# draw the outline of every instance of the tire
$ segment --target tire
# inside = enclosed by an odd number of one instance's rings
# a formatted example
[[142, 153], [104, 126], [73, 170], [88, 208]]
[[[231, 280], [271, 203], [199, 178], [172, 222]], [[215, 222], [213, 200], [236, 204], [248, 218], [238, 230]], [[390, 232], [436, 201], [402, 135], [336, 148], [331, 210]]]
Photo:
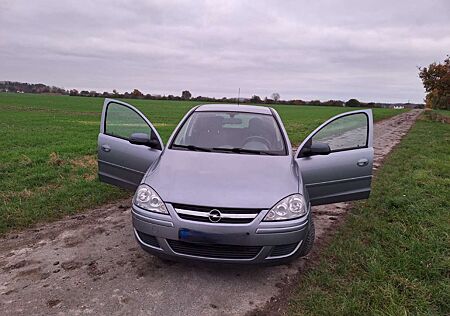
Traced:
[[304, 241], [300, 248], [299, 255], [299, 257], [303, 257], [309, 254], [313, 246], [315, 237], [315, 229], [314, 222], [311, 215], [310, 225], [309, 230], [307, 236]]

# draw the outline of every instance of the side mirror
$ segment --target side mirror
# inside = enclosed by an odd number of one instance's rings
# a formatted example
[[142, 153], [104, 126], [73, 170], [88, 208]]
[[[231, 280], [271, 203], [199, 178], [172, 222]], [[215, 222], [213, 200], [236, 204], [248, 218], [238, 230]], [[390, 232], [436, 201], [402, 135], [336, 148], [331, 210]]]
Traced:
[[159, 143], [158, 141], [154, 139], [150, 139], [148, 135], [144, 133], [134, 133], [130, 136], [129, 141], [130, 143], [138, 145], [144, 145], [153, 148], [159, 147]]
[[331, 153], [331, 150], [328, 144], [320, 142], [314, 142], [308, 147], [304, 147], [301, 153], [302, 156], [307, 157], [315, 155], [327, 155]]

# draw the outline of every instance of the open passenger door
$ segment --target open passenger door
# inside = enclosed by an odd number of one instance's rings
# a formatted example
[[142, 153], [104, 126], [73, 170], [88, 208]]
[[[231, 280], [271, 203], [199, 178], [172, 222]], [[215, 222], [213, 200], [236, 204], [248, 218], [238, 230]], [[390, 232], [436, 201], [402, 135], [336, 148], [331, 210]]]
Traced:
[[123, 188], [134, 189], [139, 185], [144, 175], [151, 164], [158, 159], [163, 149], [163, 143], [159, 135], [154, 127], [148, 119], [138, 110], [134, 107], [124, 102], [118, 101], [111, 99], [105, 99], [101, 119], [100, 132], [98, 138], [98, 172], [100, 181], [115, 185]]
[[304, 181], [312, 205], [318, 205], [369, 198], [371, 187], [373, 156], [373, 120], [371, 110], [358, 110], [337, 115], [320, 126], [305, 139], [296, 152], [296, 160]]

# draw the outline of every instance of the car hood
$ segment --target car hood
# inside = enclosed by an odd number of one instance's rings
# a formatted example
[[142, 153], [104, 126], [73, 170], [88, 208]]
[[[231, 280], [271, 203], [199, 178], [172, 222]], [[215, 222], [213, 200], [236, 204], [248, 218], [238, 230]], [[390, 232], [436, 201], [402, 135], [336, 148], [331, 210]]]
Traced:
[[167, 149], [163, 152], [159, 160], [149, 170], [143, 181], [154, 189], [165, 202], [204, 206], [242, 208], [270, 208], [277, 202], [288, 195], [299, 192], [300, 187], [298, 172], [291, 156], [267, 156], [240, 154], [199, 152]]

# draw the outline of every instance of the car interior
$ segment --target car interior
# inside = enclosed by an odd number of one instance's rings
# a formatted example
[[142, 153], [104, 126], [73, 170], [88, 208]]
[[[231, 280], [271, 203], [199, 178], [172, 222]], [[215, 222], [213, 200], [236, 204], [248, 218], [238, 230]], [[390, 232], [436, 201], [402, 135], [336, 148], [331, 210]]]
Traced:
[[184, 142], [185, 144], [189, 144], [200, 147], [213, 148], [221, 147], [226, 148], [241, 148], [254, 150], [271, 151], [284, 151], [284, 146], [281, 134], [278, 126], [272, 116], [266, 115], [261, 115], [239, 114], [233, 115], [226, 113], [201, 113], [190, 121]]

